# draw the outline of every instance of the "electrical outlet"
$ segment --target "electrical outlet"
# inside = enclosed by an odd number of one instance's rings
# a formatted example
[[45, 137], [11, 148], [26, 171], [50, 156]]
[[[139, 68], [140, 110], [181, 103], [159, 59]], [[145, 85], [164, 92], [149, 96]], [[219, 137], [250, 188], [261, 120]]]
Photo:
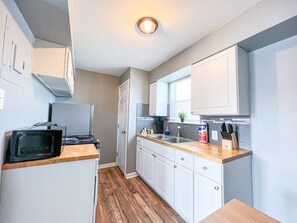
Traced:
[[3, 110], [4, 108], [4, 99], [5, 91], [2, 89], [0, 89], [0, 110]]
[[216, 140], [217, 142], [218, 138], [218, 131], [211, 130], [213, 131], [211, 131], [212, 139], [212, 140]]

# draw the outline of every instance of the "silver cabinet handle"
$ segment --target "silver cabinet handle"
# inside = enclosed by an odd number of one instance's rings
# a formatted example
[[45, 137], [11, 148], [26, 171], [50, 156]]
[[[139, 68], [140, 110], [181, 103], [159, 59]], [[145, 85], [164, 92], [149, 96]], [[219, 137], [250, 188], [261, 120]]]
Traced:
[[184, 158], [181, 158], [182, 161], [184, 161]]
[[219, 190], [219, 187], [217, 186], [214, 187], [215, 190]]
[[204, 165], [203, 170], [207, 170], [207, 167], [205, 166]]
[[177, 168], [177, 165], [174, 165], [174, 168]]

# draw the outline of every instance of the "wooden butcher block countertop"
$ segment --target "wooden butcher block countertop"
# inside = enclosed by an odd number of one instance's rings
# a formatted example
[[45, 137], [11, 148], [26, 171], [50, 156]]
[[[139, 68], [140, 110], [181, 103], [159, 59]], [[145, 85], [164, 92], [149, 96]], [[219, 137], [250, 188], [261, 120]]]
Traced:
[[190, 142], [179, 143], [175, 143], [175, 144], [160, 140], [153, 138], [148, 135], [137, 134], [137, 136], [156, 142], [170, 147], [194, 154], [194, 155], [209, 159], [214, 161], [218, 163], [226, 163], [248, 155], [252, 154], [252, 151], [243, 149], [231, 150], [222, 149], [222, 146], [217, 144], [209, 144], [211, 143], [206, 144], [200, 143], [196, 141]]
[[207, 217], [203, 219], [200, 223], [278, 223], [280, 222], [247, 205], [235, 199], [233, 199], [222, 207]]
[[66, 162], [76, 161], [99, 158], [99, 153], [94, 145], [95, 144], [85, 144], [81, 145], [72, 145], [64, 146], [61, 151], [61, 156], [47, 159], [20, 162], [14, 163], [7, 163], [2, 166], [2, 170], [7, 170], [21, 168], [37, 166], [44, 165], [59, 163]]

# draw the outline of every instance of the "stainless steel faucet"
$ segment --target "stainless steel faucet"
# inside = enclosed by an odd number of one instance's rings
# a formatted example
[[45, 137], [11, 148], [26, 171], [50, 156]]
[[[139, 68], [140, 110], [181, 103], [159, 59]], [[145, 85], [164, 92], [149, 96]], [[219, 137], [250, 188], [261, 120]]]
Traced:
[[180, 131], [181, 127], [179, 126], [177, 126], [177, 137], [178, 141], [180, 137]]

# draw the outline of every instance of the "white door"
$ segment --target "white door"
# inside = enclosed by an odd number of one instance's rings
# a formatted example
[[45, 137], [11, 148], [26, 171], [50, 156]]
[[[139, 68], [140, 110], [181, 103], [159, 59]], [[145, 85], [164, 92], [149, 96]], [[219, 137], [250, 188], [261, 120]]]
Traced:
[[148, 184], [154, 188], [154, 166], [155, 154], [154, 154], [150, 151], [146, 149], [142, 148], [143, 156], [143, 178]]
[[194, 180], [193, 171], [176, 164], [175, 167], [175, 206], [174, 206], [176, 211], [188, 222], [193, 222], [193, 210], [194, 205], [193, 200], [194, 190], [193, 186]]
[[195, 189], [194, 194], [194, 204], [195, 222], [198, 222], [222, 206], [222, 190], [221, 185], [199, 174], [195, 173], [194, 180], [194, 185]]
[[126, 82], [120, 86], [119, 91], [119, 113], [118, 134], [118, 157], [117, 162], [119, 167], [124, 174], [126, 174], [126, 159], [127, 139], [127, 130], [128, 114], [129, 94], [129, 81]]
[[174, 164], [173, 162], [162, 157], [158, 155], [157, 154], [155, 165], [155, 188], [157, 193], [161, 196], [171, 205], [173, 205], [174, 199]]
[[142, 146], [141, 148], [138, 144], [137, 146], [136, 157], [136, 170], [138, 174], [142, 176], [143, 174], [143, 157]]

